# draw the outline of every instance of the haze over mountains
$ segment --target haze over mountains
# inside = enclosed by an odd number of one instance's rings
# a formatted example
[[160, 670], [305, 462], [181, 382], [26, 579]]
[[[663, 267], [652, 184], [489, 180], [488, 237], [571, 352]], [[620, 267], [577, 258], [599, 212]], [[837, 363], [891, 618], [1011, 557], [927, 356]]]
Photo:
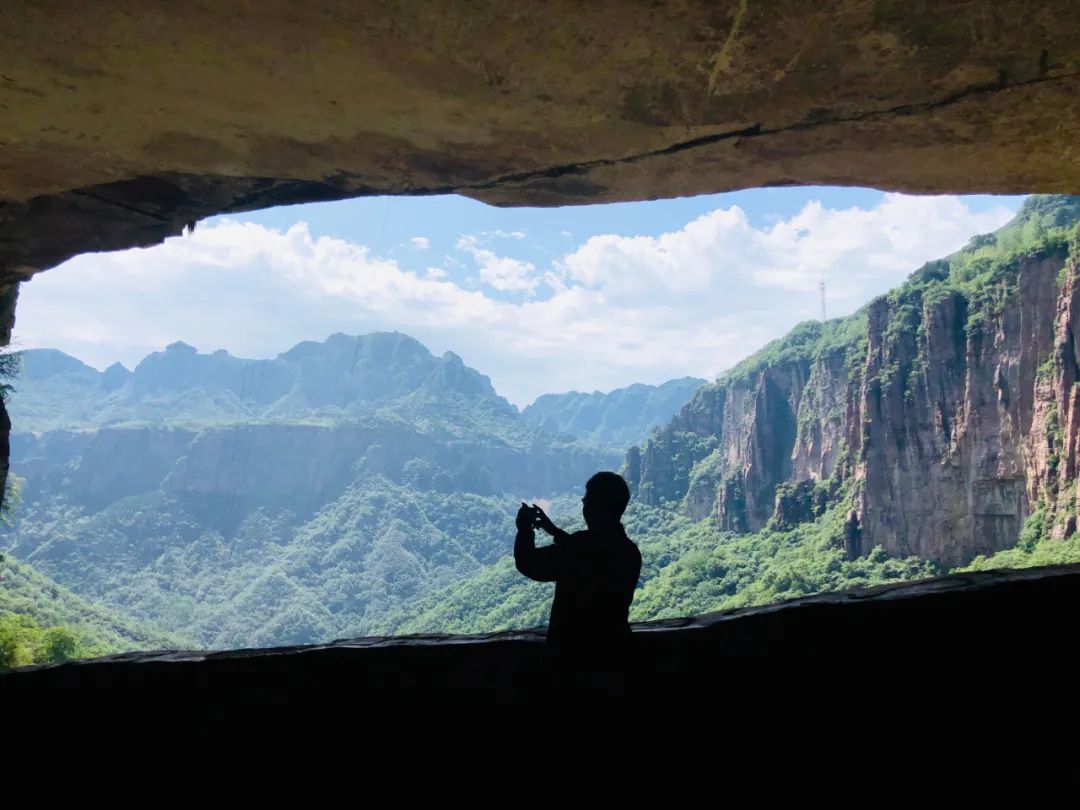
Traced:
[[195, 348], [180, 341], [147, 356], [131, 371], [116, 363], [102, 373], [57, 350], [28, 350], [22, 353], [23, 374], [13, 401], [13, 422], [19, 430], [46, 430], [62, 426], [82, 428], [140, 422], [162, 422], [207, 425], [239, 421], [370, 416], [392, 403], [399, 411], [440, 396], [447, 405], [465, 397], [472, 407], [484, 409], [494, 419], [516, 418], [516, 409], [495, 393], [488, 378], [469, 368], [453, 352], [437, 358], [415, 340], [398, 333], [377, 333], [355, 337], [335, 334], [322, 343], [304, 342], [268, 361], [236, 358], [223, 350], [201, 355]]
[[[674, 413], [705, 380], [686, 378], [656, 386], [639, 384], [609, 392], [545, 394], [521, 413], [496, 392], [487, 376], [465, 365], [453, 351], [436, 358], [420, 343], [405, 334], [378, 332], [360, 336], [332, 335], [324, 342], [306, 341], [268, 361], [237, 358], [222, 349], [206, 355], [180, 341], [145, 357], [132, 371], [117, 363], [101, 372], [56, 349], [32, 349], [21, 352], [22, 372], [10, 407], [14, 432], [38, 432], [62, 428], [79, 429], [140, 423], [203, 426], [236, 422], [324, 419], [338, 420], [387, 415], [436, 419], [448, 424], [450, 415], [475, 417], [482, 412], [490, 428], [516, 437], [526, 423], [550, 433], [622, 450], [643, 440]], [[454, 410], [467, 400], [468, 415]]]
[[570, 435], [576, 438], [623, 449], [642, 442], [653, 427], [664, 424], [706, 381], [700, 378], [687, 377], [668, 381], [658, 386], [637, 384], [603, 393], [596, 390], [590, 394], [574, 391], [563, 394], [544, 394], [521, 412], [527, 421], [553, 433]]

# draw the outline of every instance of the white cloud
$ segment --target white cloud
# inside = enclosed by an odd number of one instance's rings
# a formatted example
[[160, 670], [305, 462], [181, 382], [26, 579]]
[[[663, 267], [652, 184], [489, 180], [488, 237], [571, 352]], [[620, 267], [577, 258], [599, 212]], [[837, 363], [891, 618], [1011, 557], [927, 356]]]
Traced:
[[417, 337], [438, 354], [450, 348], [492, 378], [500, 392], [521, 405], [547, 391], [607, 389], [636, 381], [655, 382], [687, 374], [710, 377], [820, 310], [816, 286], [823, 275], [829, 284], [829, 315], [842, 315], [895, 285], [923, 262], [956, 251], [975, 233], [995, 229], [1012, 215], [1006, 207], [974, 214], [961, 198], [888, 195], [875, 208], [832, 210], [812, 202], [794, 216], [756, 229], [740, 208], [717, 209], [661, 236], [596, 235], [548, 267], [497, 255], [474, 236], [462, 237], [457, 247], [475, 260], [481, 281], [500, 292], [526, 293], [511, 300], [455, 284], [447, 273], [454, 260], [414, 272], [364, 246], [333, 237], [314, 237], [303, 222], [284, 231], [226, 220], [149, 249], [80, 256], [22, 286], [15, 335], [19, 346], [56, 346], [101, 368], [118, 359], [131, 366], [147, 353], [180, 338], [206, 352], [222, 347], [239, 356], [270, 357], [302, 340], [321, 339], [334, 332], [358, 333], [396, 328]]
[[474, 236], [465, 235], [459, 238], [456, 246], [460, 250], [470, 254], [476, 262], [481, 280], [496, 290], [507, 292], [514, 291], [534, 291], [539, 281], [535, 274], [536, 268], [532, 263], [498, 255], [486, 248], [480, 247], [481, 242]]
[[428, 249], [430, 245], [430, 241], [427, 237], [417, 236], [418, 237], [413, 237], [409, 240], [413, 247], [418, 250], [424, 250]]
[[692, 221], [679, 230], [658, 236], [594, 236], [560, 262], [560, 271], [569, 281], [606, 290], [609, 295], [635, 297], [653, 287], [674, 294], [743, 287], [772, 288], [775, 293], [812, 293], [823, 278], [835, 282], [831, 292], [845, 303], [861, 303], [873, 294], [893, 286], [925, 261], [946, 255], [962, 246], [973, 234], [993, 230], [1006, 222], [1014, 213], [1005, 206], [975, 214], [958, 197], [912, 197], [887, 193], [882, 203], [871, 209], [829, 210], [817, 202], [809, 202], [795, 217], [755, 230], [740, 207], [715, 210]]

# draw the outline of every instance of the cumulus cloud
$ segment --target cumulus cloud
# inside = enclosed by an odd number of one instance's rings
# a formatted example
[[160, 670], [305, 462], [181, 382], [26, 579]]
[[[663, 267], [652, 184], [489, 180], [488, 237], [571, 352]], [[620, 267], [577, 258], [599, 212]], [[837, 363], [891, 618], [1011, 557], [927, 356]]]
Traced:
[[957, 197], [913, 197], [888, 193], [881, 204], [871, 209], [830, 210], [812, 201], [793, 217], [755, 230], [740, 207], [717, 209], [688, 223], [683, 229], [658, 236], [594, 236], [558, 264], [563, 276], [571, 281], [608, 291], [609, 295], [634, 297], [653, 287], [675, 294], [733, 288], [772, 288], [775, 294], [813, 292], [823, 278], [831, 282], [831, 294], [846, 304], [857, 303], [897, 283], [920, 264], [958, 249], [974, 234], [1000, 228], [1014, 213], [1004, 206], [975, 214]]
[[875, 208], [834, 210], [810, 202], [795, 216], [755, 228], [739, 207], [715, 210], [661, 236], [599, 234], [544, 268], [497, 254], [476, 237], [462, 237], [457, 248], [475, 263], [481, 280], [498, 295], [454, 283], [453, 260], [415, 272], [363, 245], [328, 236], [315, 237], [304, 222], [283, 230], [225, 220], [149, 249], [79, 256], [23, 285], [15, 336], [19, 346], [56, 346], [101, 368], [118, 359], [130, 365], [149, 352], [181, 338], [207, 352], [222, 347], [239, 356], [270, 357], [301, 340], [322, 339], [332, 333], [398, 329], [413, 335], [438, 353], [451, 348], [492, 378], [500, 392], [521, 405], [548, 391], [607, 389], [636, 381], [655, 382], [687, 374], [711, 377], [802, 320], [818, 315], [817, 282], [828, 280], [830, 314], [843, 315], [894, 285], [925, 261], [958, 250], [973, 234], [997, 228], [1013, 214], [1005, 207], [975, 214], [960, 198], [887, 195]]
[[430, 244], [430, 240], [426, 237], [421, 236], [411, 237], [409, 241], [416, 250], [425, 250], [429, 248]]
[[517, 291], [534, 291], [539, 281], [535, 274], [537, 269], [532, 263], [498, 255], [486, 248], [480, 246], [480, 241], [474, 236], [461, 236], [456, 244], [457, 248], [471, 255], [477, 264], [480, 279], [486, 284], [497, 290], [506, 292]]

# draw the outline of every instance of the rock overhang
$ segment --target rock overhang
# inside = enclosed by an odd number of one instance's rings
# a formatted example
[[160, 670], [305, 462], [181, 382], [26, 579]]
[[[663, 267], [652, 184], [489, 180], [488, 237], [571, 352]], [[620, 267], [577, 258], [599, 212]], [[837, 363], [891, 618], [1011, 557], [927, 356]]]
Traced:
[[354, 4], [271, 0], [255, 5], [153, 6], [127, 0], [102, 9], [78, 4], [18, 7], [0, 18], [0, 42], [7, 56], [0, 80], [0, 283], [14, 281], [81, 252], [153, 244], [206, 216], [284, 204], [376, 194], [462, 194], [497, 205], [560, 205], [661, 198], [758, 186], [844, 183], [915, 192], [1062, 192], [1080, 188], [1074, 133], [1080, 124], [1080, 9], [1069, 0], [948, 3], [880, 0], [826, 4], [803, 0], [655, 3], [641, 2], [506, 4], [483, 2]]

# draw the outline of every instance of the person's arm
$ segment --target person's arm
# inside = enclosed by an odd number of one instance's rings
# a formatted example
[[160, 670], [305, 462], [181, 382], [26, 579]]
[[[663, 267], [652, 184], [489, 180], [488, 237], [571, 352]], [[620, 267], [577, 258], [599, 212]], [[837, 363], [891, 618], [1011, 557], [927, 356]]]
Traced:
[[546, 582], [555, 581], [558, 577], [562, 553], [558, 546], [553, 545], [539, 548], [535, 547], [535, 532], [532, 525], [535, 518], [535, 511], [523, 503], [516, 519], [517, 529], [514, 551], [515, 563], [518, 571], [525, 576], [536, 581]]

